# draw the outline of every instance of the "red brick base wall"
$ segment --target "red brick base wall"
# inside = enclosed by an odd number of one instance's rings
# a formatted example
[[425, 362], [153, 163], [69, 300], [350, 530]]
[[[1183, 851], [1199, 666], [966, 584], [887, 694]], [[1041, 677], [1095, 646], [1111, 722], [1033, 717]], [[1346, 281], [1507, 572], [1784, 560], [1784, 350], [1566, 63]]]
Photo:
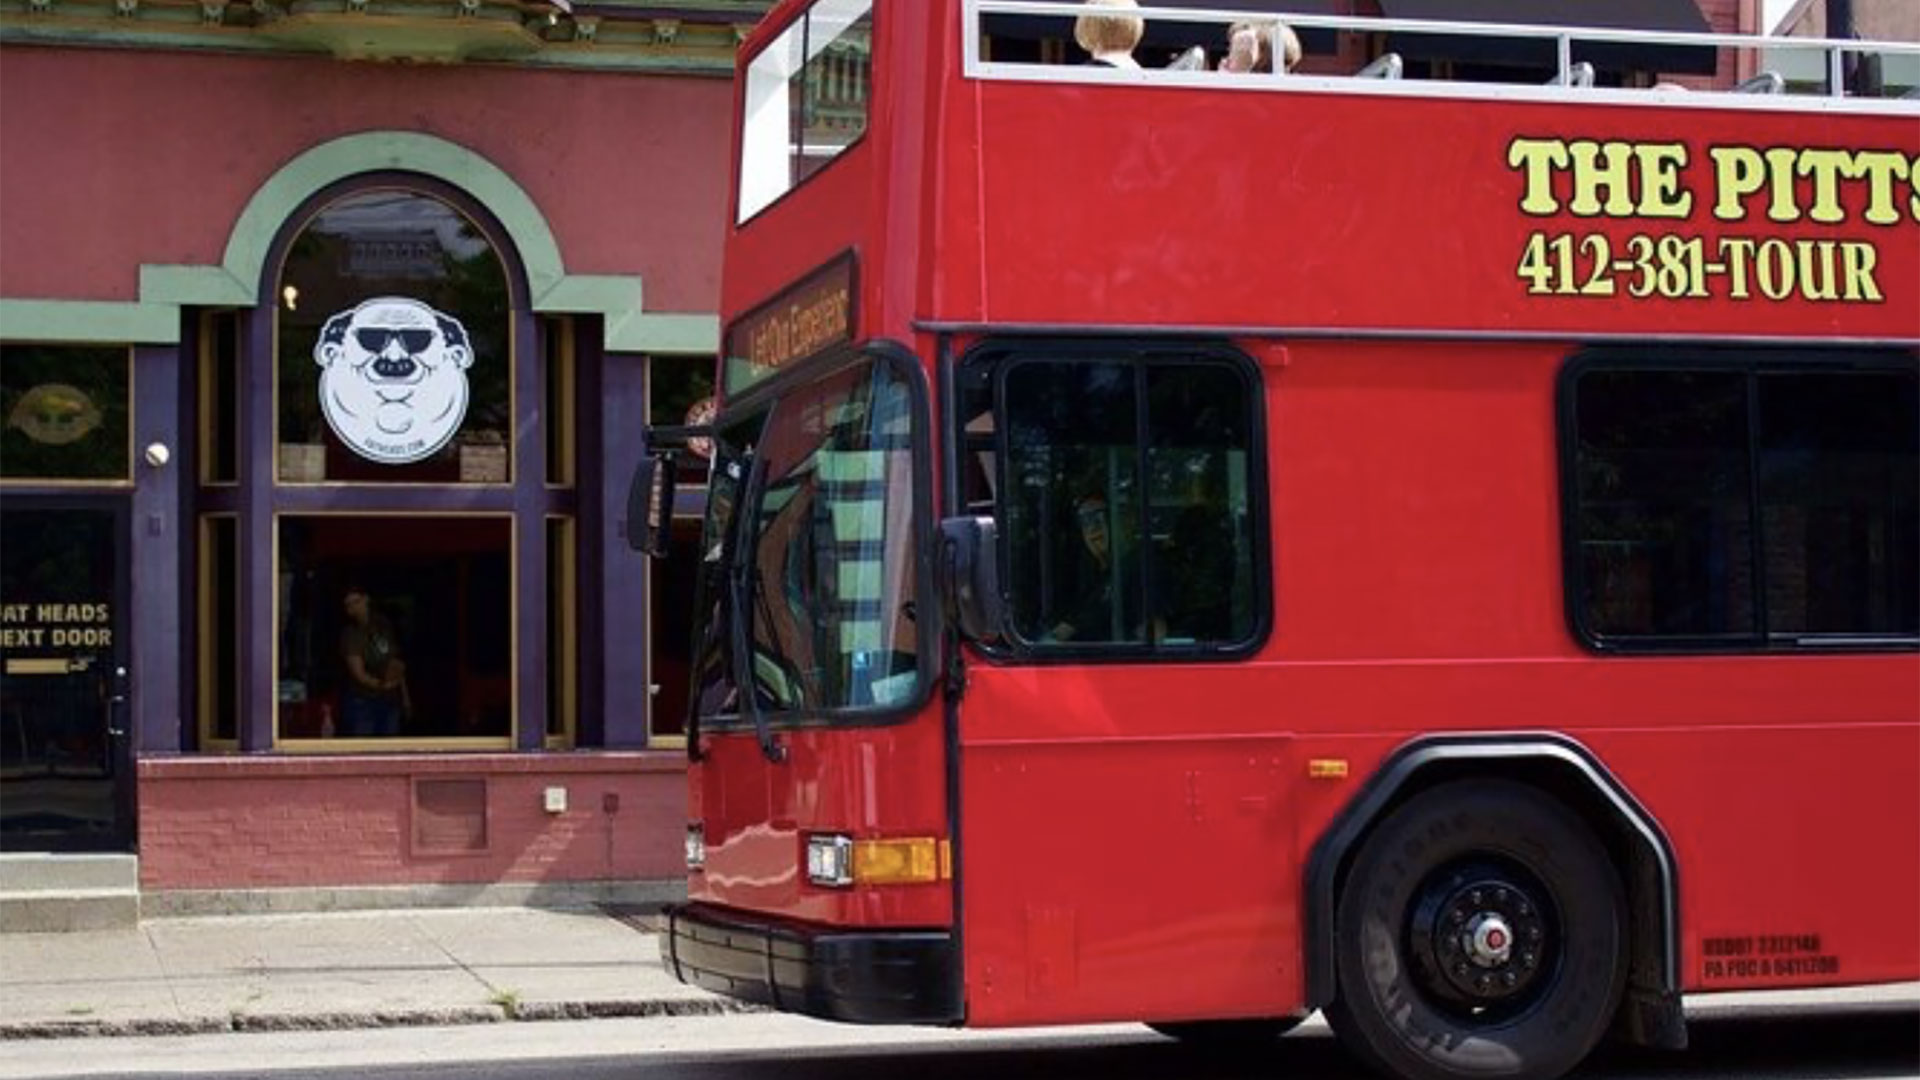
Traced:
[[[686, 787], [683, 756], [673, 752], [292, 757], [206, 756], [144, 759], [138, 763], [139, 860], [142, 888], [149, 890], [598, 881], [666, 881], [682, 877]], [[545, 809], [548, 788], [565, 789], [567, 809], [556, 813]]]

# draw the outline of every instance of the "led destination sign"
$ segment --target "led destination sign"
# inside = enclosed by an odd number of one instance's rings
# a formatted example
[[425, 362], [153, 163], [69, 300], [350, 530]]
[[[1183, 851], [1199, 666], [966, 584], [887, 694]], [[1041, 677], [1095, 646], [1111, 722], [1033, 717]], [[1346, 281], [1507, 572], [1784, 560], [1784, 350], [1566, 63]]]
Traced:
[[850, 251], [811, 273], [768, 302], [740, 317], [730, 326], [726, 338], [726, 391], [734, 395], [784, 368], [817, 355], [836, 345], [852, 341], [855, 317], [855, 257]]

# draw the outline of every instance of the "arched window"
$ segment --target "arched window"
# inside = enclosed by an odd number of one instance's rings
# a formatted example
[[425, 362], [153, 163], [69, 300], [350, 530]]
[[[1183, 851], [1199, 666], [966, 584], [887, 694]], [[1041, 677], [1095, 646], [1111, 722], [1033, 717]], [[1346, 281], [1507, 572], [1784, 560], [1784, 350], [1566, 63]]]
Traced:
[[304, 224], [288, 248], [276, 291], [276, 475], [280, 483], [511, 483], [512, 352], [508, 276], [498, 250], [474, 221], [447, 202], [424, 193], [390, 187], [357, 191], [325, 205]]
[[524, 273], [502, 227], [463, 193], [426, 178], [391, 173], [356, 177], [319, 193], [291, 217], [274, 247], [258, 308], [203, 329], [201, 408], [208, 421], [199, 495], [200, 695], [202, 741], [214, 747], [340, 750], [537, 748], [570, 739], [577, 498], [572, 475], [572, 334], [529, 314]]

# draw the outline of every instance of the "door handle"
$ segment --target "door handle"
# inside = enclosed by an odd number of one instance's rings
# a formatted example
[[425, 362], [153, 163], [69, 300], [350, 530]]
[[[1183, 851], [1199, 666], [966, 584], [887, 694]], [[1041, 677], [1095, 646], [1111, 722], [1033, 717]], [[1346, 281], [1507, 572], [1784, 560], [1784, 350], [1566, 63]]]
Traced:
[[110, 737], [124, 737], [127, 733], [126, 726], [120, 721], [121, 713], [129, 699], [129, 671], [124, 665], [116, 665], [113, 671], [112, 682], [108, 699], [109, 706], [107, 731]]

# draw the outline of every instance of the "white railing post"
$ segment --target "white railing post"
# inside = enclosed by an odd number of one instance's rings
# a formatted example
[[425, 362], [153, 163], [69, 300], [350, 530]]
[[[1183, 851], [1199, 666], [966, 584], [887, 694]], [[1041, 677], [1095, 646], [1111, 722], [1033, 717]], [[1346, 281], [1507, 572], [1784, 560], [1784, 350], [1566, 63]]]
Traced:
[[962, 21], [963, 71], [970, 75], [977, 71], [980, 61], [980, 39], [984, 32], [984, 22], [978, 9], [978, 0], [963, 0], [961, 11]]

